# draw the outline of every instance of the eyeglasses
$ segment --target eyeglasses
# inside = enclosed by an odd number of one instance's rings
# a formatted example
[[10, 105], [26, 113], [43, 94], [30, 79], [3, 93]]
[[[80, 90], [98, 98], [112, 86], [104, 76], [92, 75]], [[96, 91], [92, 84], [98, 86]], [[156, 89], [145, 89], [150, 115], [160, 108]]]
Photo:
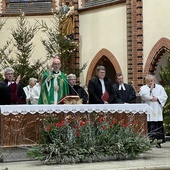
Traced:
[[6, 73], [5, 75], [10, 76], [8, 75], [13, 75], [15, 73]]

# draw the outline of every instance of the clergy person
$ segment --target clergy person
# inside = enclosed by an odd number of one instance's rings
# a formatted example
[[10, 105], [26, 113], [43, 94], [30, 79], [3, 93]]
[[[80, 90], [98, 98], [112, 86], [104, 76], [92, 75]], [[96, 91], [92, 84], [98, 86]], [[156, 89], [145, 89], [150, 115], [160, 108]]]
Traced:
[[4, 74], [5, 79], [4, 81], [7, 86], [8, 86], [8, 90], [10, 95], [9, 94], [10, 99], [8, 103], [5, 104], [26, 104], [26, 96], [22, 86], [19, 82], [20, 82], [20, 80], [21, 76], [19, 75], [15, 80], [14, 75], [14, 69], [9, 67], [7, 67], [6, 69], [5, 67]]
[[[88, 86], [89, 100], [89, 104], [110, 104], [115, 102], [114, 92], [113, 91], [113, 87], [112, 89], [113, 84], [111, 80], [111, 79], [106, 76], [106, 71], [104, 66], [98, 66], [96, 70], [96, 76], [89, 80]], [[109, 96], [108, 100], [104, 100], [103, 102], [102, 97], [106, 90], [109, 95]]]
[[39, 89], [36, 85], [37, 79], [32, 77], [32, 78], [29, 79], [29, 84], [23, 88], [26, 95], [26, 98], [27, 104], [32, 104], [30, 105], [37, 104], [38, 104], [38, 101], [40, 93], [40, 87]]
[[165, 104], [168, 96], [167, 95], [164, 89], [161, 85], [155, 84], [154, 77], [154, 76], [149, 74], [145, 77], [146, 85], [143, 85], [140, 89], [140, 90], [139, 94], [144, 102], [145, 103], [146, 103], [153, 109], [153, 113], [147, 115], [148, 129], [148, 134], [151, 141], [157, 140], [157, 145], [155, 146], [161, 148], [161, 143], [164, 143], [165, 141], [164, 131], [163, 124], [163, 107]]
[[120, 104], [129, 103], [136, 103], [136, 93], [133, 87], [129, 84], [124, 83], [123, 75], [120, 73], [118, 74], [116, 74], [116, 82], [113, 86], [113, 87], [115, 94], [116, 99], [116, 103], [122, 103]]
[[69, 74], [67, 77], [69, 85], [69, 94], [72, 95], [78, 95], [82, 101], [83, 104], [87, 104], [88, 100], [88, 95], [84, 88], [79, 85], [76, 84], [76, 80], [77, 78], [75, 74]]
[[57, 57], [53, 59], [52, 68], [50, 67], [48, 67], [48, 70], [44, 72], [42, 77], [41, 84], [41, 90], [39, 100], [39, 104], [57, 104], [59, 100], [63, 98], [64, 97], [69, 94], [69, 88], [66, 75], [62, 72], [60, 70], [61, 66], [61, 62], [59, 58]]
[[9, 89], [7, 85], [4, 81], [0, 81], [0, 105], [9, 105], [10, 103], [10, 93]]

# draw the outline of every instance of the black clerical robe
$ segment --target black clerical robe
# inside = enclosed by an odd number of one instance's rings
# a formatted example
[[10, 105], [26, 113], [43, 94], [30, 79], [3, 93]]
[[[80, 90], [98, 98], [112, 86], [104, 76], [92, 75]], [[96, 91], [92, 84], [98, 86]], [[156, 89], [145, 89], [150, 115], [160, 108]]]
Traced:
[[6, 105], [10, 104], [10, 92], [8, 87], [6, 83], [2, 81], [0, 81], [0, 105]]
[[88, 99], [88, 95], [84, 89], [84, 88], [78, 85], [73, 85], [75, 86], [69, 86], [69, 94], [72, 95], [79, 95], [80, 99], [82, 99], [82, 102], [83, 104], [87, 104]]
[[129, 84], [124, 83], [125, 90], [124, 91], [122, 87], [120, 91], [119, 88], [119, 84], [117, 83], [116, 82], [113, 86], [113, 88], [115, 93], [116, 103], [136, 103], [136, 93], [133, 87]]

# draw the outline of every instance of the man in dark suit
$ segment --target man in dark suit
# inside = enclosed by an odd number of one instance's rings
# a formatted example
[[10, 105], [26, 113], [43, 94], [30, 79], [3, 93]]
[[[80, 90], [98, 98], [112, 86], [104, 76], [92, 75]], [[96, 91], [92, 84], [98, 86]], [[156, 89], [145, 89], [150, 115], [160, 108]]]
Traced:
[[[98, 66], [96, 70], [96, 76], [89, 80], [88, 86], [89, 100], [89, 104], [101, 104], [114, 103], [115, 97], [114, 99], [114, 94], [112, 86], [113, 86], [113, 84], [111, 80], [107, 77], [106, 76], [106, 71], [104, 66]], [[109, 95], [109, 96], [108, 100], [104, 100], [104, 101], [101, 99], [102, 95], [106, 92], [106, 90]]]
[[120, 72], [119, 74], [116, 74], [116, 82], [113, 86], [113, 89], [115, 93], [116, 97], [116, 103], [122, 103], [120, 104], [127, 103], [136, 103], [136, 93], [133, 87], [129, 84], [124, 83], [123, 76]]
[[87, 104], [88, 100], [88, 95], [84, 88], [78, 85], [76, 85], [76, 79], [77, 79], [75, 74], [69, 74], [67, 77], [69, 85], [69, 94], [72, 95], [79, 95], [80, 99], [82, 99], [82, 103], [85, 104]]

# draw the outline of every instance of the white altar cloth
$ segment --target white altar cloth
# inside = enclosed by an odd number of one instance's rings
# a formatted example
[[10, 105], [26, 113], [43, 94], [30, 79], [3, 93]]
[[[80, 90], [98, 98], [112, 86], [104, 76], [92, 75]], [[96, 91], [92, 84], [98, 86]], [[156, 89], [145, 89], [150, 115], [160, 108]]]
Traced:
[[56, 113], [62, 113], [60, 112], [68, 113], [70, 112], [74, 113], [78, 112], [82, 113], [86, 112], [91, 113], [95, 111], [97, 113], [102, 112], [100, 111], [107, 113], [107, 112], [116, 113], [124, 113], [122, 112], [129, 113], [134, 113], [132, 114], [138, 113], [143, 114], [141, 113], [151, 114], [153, 111], [151, 107], [149, 105], [145, 104], [73, 104], [65, 104], [63, 105], [0, 105], [1, 113], [1, 114], [5, 115], [14, 114], [12, 115], [22, 114], [26, 114], [28, 113], [33, 114], [37, 113], [41, 114], [46, 113], [51, 113], [55, 112]]

